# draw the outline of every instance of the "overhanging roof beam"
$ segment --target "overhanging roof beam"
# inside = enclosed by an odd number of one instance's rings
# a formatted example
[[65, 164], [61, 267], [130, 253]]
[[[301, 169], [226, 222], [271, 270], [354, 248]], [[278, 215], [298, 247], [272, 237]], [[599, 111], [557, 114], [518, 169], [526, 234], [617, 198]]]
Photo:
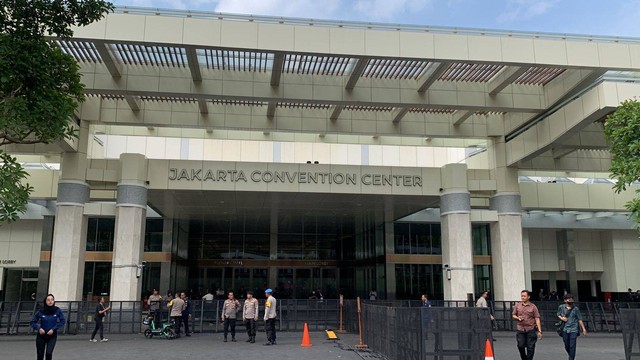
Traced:
[[345, 87], [345, 89], [349, 90], [353, 90], [354, 89], [356, 84], [364, 71], [369, 61], [369, 58], [362, 58], [357, 61], [357, 62], [355, 66]]
[[407, 114], [410, 109], [411, 108], [405, 107], [401, 108], [399, 108], [395, 110], [394, 109], [393, 118], [393, 123], [395, 124], [399, 123], [402, 118]]
[[474, 114], [474, 111], [469, 111], [459, 110], [452, 114], [452, 122], [455, 127], [459, 126], [460, 125]]
[[200, 113], [204, 115], [204, 114], [208, 114], [208, 108], [207, 101], [204, 99], [198, 99], [198, 105]]
[[332, 121], [336, 121], [339, 117], [344, 107], [343, 105], [337, 105], [332, 112], [332, 113], [330, 116], [330, 120]]
[[487, 88], [490, 96], [495, 96], [521, 76], [528, 70], [528, 67], [519, 67], [509, 66], [502, 71], [498, 74], [489, 82]]
[[116, 63], [113, 57], [109, 51], [106, 42], [95, 41], [94, 44], [99, 55], [112, 77], [116, 78], [120, 78], [122, 75], [122, 67], [120, 64]]
[[196, 49], [193, 47], [186, 47], [186, 52], [188, 64], [192, 76], [193, 82], [198, 82], [202, 81], [202, 77], [199, 62], [197, 56]]
[[274, 101], [270, 101], [268, 104], [267, 113], [267, 117], [269, 118], [273, 118], [275, 115], [277, 104], [278, 103]]
[[276, 53], [274, 57], [271, 78], [271, 86], [273, 87], [277, 87], [279, 86], [285, 58], [285, 54], [283, 53]]
[[451, 64], [450, 62], [433, 62], [435, 63], [430, 63], [425, 71], [425, 73], [422, 77], [423, 82], [417, 90], [420, 94], [426, 92], [433, 83], [444, 74]]
[[124, 98], [127, 103], [133, 112], [140, 112], [141, 108], [141, 101], [139, 97], [137, 97], [130, 95], [125, 95]]
[[572, 148], [568, 147], [566, 148], [556, 148], [552, 149], [552, 156], [554, 160], [556, 160], [568, 155], [569, 154], [577, 150], [576, 148]]

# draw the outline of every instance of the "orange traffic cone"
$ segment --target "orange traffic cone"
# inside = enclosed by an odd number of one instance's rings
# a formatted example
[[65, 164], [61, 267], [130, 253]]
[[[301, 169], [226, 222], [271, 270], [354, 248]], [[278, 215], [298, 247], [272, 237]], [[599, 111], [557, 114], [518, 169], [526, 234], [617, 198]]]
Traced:
[[302, 341], [301, 346], [304, 347], [311, 347], [312, 345], [309, 334], [307, 323], [304, 323], [304, 328]]
[[484, 359], [487, 360], [494, 360], [494, 355], [492, 349], [491, 343], [489, 339], [486, 340], [485, 351], [485, 355]]

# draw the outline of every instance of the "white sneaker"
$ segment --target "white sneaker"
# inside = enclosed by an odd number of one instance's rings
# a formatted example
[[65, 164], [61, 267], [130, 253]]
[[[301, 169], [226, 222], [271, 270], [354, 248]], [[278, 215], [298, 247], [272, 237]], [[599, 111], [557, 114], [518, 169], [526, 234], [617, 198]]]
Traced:
[[93, 342], [94, 342], [94, 343], [98, 341], [95, 339], [91, 339], [88, 341]]
[[109, 340], [106, 338], [102, 339], [101, 338], [100, 342], [106, 342]]

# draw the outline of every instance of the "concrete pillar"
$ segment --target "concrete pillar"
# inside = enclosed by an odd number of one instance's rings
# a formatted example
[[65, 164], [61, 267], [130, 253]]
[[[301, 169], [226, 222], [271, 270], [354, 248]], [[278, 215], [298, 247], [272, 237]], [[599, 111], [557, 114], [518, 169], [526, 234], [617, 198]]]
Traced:
[[[163, 296], [168, 290], [172, 289], [171, 284], [171, 270], [172, 260], [161, 262], [160, 267], [160, 278], [159, 293]], [[173, 254], [173, 229], [174, 219], [164, 219], [163, 224], [163, 233], [162, 252]]]
[[[489, 143], [488, 154], [491, 177], [496, 180], [497, 189], [496, 193], [490, 200], [490, 208], [498, 213], [498, 222], [491, 225], [492, 263], [494, 295], [495, 300], [518, 301], [520, 298], [520, 291], [526, 288], [530, 280], [530, 265], [528, 273], [528, 282], [525, 273], [525, 245], [523, 241], [521, 218], [521, 208], [518, 179], [518, 169], [507, 166], [506, 157], [506, 146], [503, 137], [493, 137]], [[527, 253], [527, 263], [530, 259]]]
[[[389, 205], [385, 204], [385, 210], [383, 215], [384, 227], [384, 246], [386, 255], [395, 255], [394, 215], [393, 207]], [[386, 300], [396, 300], [396, 285], [395, 262], [390, 264], [387, 260], [384, 267], [384, 274], [377, 274], [379, 278], [384, 275], [384, 282], [386, 293]], [[380, 290], [380, 284], [378, 284], [378, 293], [381, 294]]]
[[531, 289], [532, 285], [531, 272], [531, 264], [530, 251], [529, 236], [528, 232], [523, 230], [522, 234], [523, 248], [524, 269], [525, 283], [525, 289]]
[[51, 252], [51, 267], [49, 279], [49, 292], [53, 294], [58, 301], [78, 301], [82, 299], [86, 245], [87, 218], [84, 214], [84, 204], [89, 201], [90, 186], [83, 181], [75, 180], [60, 180], [58, 186], [56, 212], [52, 247]]
[[[561, 270], [566, 271], [566, 279], [569, 285], [568, 291], [574, 295], [577, 302], [579, 299], [577, 281], [577, 271], [574, 245], [575, 237], [575, 230], [558, 230], [556, 233], [556, 239], [558, 246], [558, 257], [561, 264]], [[558, 289], [558, 293], [562, 294], [562, 289]]]
[[[557, 275], [555, 271], [549, 271], [548, 273], [549, 281], [549, 285], [550, 289], [548, 290], [554, 290], [557, 292], [560, 290], [557, 286]], [[531, 287], [530, 283], [528, 288], [532, 288]]]
[[[50, 255], [48, 258], [42, 256], [43, 252], [51, 252], [52, 248], [52, 243], [55, 218], [54, 216], [44, 216], [42, 221], [43, 225], [40, 255], [38, 275], [38, 281], [36, 299], [43, 299], [49, 292], [48, 290], [49, 278], [51, 267], [51, 262]], [[2, 279], [1, 275], [0, 279]]]
[[[270, 211], [270, 260], [277, 260], [278, 256], [278, 209], [274, 207]], [[269, 266], [268, 287], [275, 288], [278, 284], [278, 273], [277, 275], [278, 268], [274, 266]]]
[[444, 300], [466, 300], [468, 293], [475, 293], [474, 286], [470, 212], [470, 196], [467, 186], [467, 167], [463, 164], [449, 164], [442, 168], [441, 175], [443, 188], [440, 198], [442, 241], [442, 256], [444, 269], [443, 273], [444, 295]]
[[522, 235], [520, 195], [516, 193], [499, 193], [490, 199], [490, 208], [498, 212], [498, 222], [491, 223], [491, 246], [493, 278], [493, 290], [494, 298], [499, 301], [517, 301], [520, 297], [520, 291], [526, 288], [524, 256], [524, 247]]
[[84, 205], [90, 200], [90, 186], [85, 182], [87, 166], [87, 149], [89, 141], [89, 122], [81, 121], [79, 131], [77, 152], [62, 154], [61, 174], [58, 187], [55, 218], [51, 251], [51, 262], [48, 291], [54, 295], [58, 301], [77, 301], [82, 300], [86, 244], [87, 218], [84, 214]]
[[141, 291], [141, 277], [142, 271], [137, 267], [142, 263], [147, 203], [147, 190], [146, 181], [148, 164], [146, 158], [139, 154], [121, 154], [120, 159], [122, 168], [121, 175], [121, 180], [117, 188], [115, 235], [114, 243], [110, 295], [110, 301], [138, 301]]

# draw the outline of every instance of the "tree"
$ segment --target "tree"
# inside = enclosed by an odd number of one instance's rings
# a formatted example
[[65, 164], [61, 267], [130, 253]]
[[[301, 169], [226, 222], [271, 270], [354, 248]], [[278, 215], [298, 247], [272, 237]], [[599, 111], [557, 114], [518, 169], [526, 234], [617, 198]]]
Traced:
[[[628, 186], [640, 180], [640, 103], [636, 100], [626, 100], [618, 107], [616, 111], [607, 117], [605, 124], [605, 134], [611, 144], [610, 152], [612, 156], [611, 173], [613, 178], [618, 179], [613, 188], [616, 194], [626, 190]], [[640, 198], [637, 197], [626, 203], [626, 208], [634, 215], [636, 222], [640, 222]], [[640, 190], [636, 189], [636, 194], [640, 194]]]
[[12, 144], [50, 143], [77, 136], [68, 121], [84, 98], [79, 67], [72, 56], [64, 53], [52, 38], [67, 39], [73, 35], [72, 26], [85, 26], [104, 17], [106, 13], [113, 10], [113, 4], [100, 0], [5, 0], [0, 7], [0, 223], [17, 220], [19, 212], [24, 212], [32, 189], [26, 182], [27, 174], [14, 157], [2, 150], [2, 146]]

